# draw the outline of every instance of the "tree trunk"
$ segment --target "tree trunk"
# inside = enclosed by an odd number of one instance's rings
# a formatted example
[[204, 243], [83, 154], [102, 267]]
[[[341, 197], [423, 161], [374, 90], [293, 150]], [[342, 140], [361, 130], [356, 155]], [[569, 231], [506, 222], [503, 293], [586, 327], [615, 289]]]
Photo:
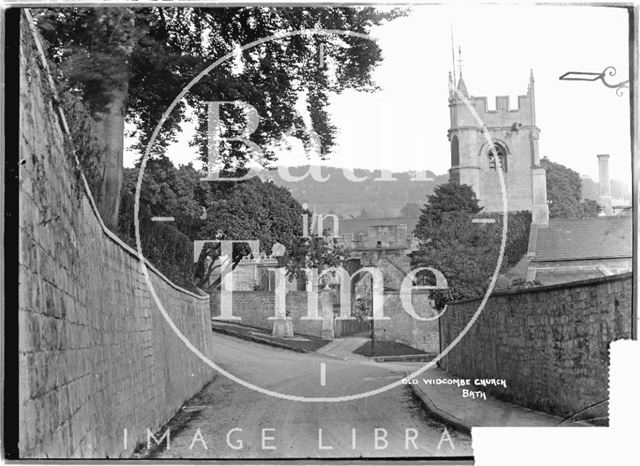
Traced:
[[123, 179], [124, 122], [126, 113], [128, 90], [128, 84], [124, 84], [120, 89], [116, 89], [111, 92], [112, 97], [102, 113], [96, 113], [96, 136], [100, 145], [104, 151], [104, 155], [100, 161], [100, 170], [102, 178], [97, 198], [97, 205], [105, 225], [114, 232], [117, 230], [120, 201], [120, 195]]

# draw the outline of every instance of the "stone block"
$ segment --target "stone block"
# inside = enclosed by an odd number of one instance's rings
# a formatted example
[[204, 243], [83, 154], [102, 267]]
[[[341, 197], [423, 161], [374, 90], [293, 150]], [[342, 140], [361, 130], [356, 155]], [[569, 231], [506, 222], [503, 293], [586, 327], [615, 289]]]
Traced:
[[272, 335], [278, 337], [288, 338], [292, 338], [294, 335], [293, 321], [289, 318], [285, 318], [283, 319], [277, 319], [273, 320], [273, 326]]

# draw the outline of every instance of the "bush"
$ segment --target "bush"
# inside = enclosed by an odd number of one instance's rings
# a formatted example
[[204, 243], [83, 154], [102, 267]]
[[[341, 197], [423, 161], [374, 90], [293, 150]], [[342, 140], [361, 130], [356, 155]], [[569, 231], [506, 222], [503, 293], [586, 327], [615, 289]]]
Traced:
[[[181, 232], [172, 224], [168, 223], [151, 221], [152, 216], [147, 206], [141, 205], [139, 229], [142, 251], [145, 258], [170, 280], [175, 284], [191, 291], [197, 291], [193, 277], [193, 263], [192, 259], [193, 249], [192, 243], [188, 236]], [[136, 248], [134, 215], [134, 198], [132, 194], [125, 191], [122, 196], [120, 209], [118, 235], [124, 241], [132, 247]]]
[[[456, 300], [480, 297], [486, 292], [498, 260], [502, 238], [503, 220], [503, 213], [482, 213], [474, 192], [469, 186], [449, 183], [437, 187], [422, 211], [415, 233], [420, 243], [419, 249], [411, 254], [412, 267], [432, 267], [443, 273], [447, 279], [448, 289], [430, 291], [431, 298], [435, 301], [437, 309], [442, 309], [446, 303]], [[505, 272], [516, 264], [527, 253], [531, 216], [529, 211], [508, 212], [508, 229], [503, 261], [499, 272]], [[495, 223], [483, 224], [472, 224], [475, 217], [495, 219]]]
[[[95, 136], [95, 123], [86, 109], [79, 95], [71, 91], [63, 93], [60, 97], [61, 103], [69, 129], [72, 147], [77, 157], [82, 171], [86, 179], [94, 199], [98, 201], [99, 188], [102, 178], [99, 168], [99, 162], [102, 156], [102, 150], [99, 145]], [[78, 176], [77, 185], [80, 192], [84, 191], [80, 182], [80, 174], [78, 171]]]
[[523, 278], [517, 278], [512, 281], [508, 288], [509, 289], [522, 289], [538, 287], [543, 286], [543, 284], [536, 280], [531, 281], [527, 281]]

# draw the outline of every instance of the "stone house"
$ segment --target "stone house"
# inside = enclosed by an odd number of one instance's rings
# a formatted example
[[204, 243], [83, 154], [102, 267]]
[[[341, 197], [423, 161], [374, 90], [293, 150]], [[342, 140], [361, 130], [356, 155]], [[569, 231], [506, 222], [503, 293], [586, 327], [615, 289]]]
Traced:
[[347, 250], [358, 251], [373, 250], [377, 248], [383, 248], [389, 250], [397, 250], [410, 249], [414, 248], [417, 244], [413, 235], [413, 231], [418, 221], [418, 217], [394, 217], [392, 218], [348, 219], [341, 220], [339, 224], [339, 241]]

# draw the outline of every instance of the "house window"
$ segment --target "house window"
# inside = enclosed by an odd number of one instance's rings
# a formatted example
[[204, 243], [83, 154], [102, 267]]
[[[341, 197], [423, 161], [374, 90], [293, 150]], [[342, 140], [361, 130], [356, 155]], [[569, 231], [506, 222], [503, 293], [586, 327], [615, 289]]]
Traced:
[[501, 168], [505, 173], [507, 170], [507, 152], [505, 147], [500, 144], [495, 144], [487, 150], [487, 156], [489, 160], [489, 168], [497, 171], [497, 165], [496, 158], [499, 158]]

